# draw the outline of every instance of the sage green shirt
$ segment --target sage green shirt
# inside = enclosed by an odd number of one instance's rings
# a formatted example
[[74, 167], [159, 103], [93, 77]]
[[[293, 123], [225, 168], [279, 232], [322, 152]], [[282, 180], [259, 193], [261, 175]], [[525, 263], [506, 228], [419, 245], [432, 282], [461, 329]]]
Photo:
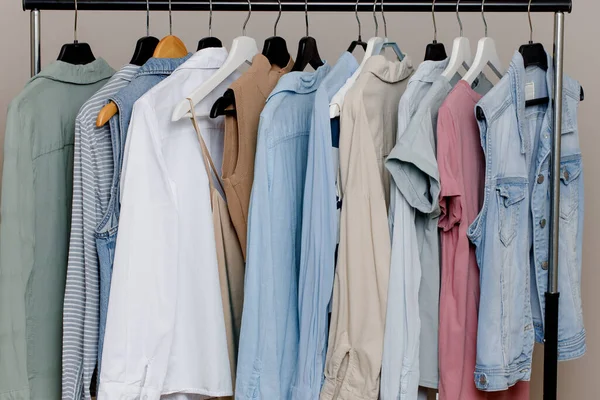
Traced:
[[11, 103], [8, 110], [5, 141], [0, 233], [0, 400], [57, 400], [61, 398], [62, 317], [72, 199], [74, 124], [79, 109], [115, 72], [103, 59], [84, 65], [73, 65], [58, 61], [52, 63], [27, 83], [24, 89]]

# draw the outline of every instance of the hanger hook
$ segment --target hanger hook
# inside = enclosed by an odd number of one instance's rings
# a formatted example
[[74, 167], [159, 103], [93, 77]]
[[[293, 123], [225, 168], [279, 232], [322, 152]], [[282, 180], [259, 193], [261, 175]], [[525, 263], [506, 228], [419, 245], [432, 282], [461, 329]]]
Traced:
[[437, 27], [435, 15], [435, 0], [433, 0], [432, 3], [432, 18], [434, 30], [434, 36], [433, 43], [437, 43]]
[[481, 14], [485, 29], [485, 37], [488, 37], [488, 25], [485, 16], [484, 8], [485, 4], [485, 0], [482, 0], [481, 13]]
[[309, 34], [309, 28], [308, 11], [308, 0], [305, 0], [305, 19], [306, 35], [308, 38]]
[[278, 16], [275, 22], [274, 29], [274, 36], [277, 36], [277, 28], [279, 21], [281, 17], [282, 11], [282, 4], [281, 0], [278, 0], [278, 4], [279, 8]]
[[213, 7], [212, 0], [209, 0], [209, 37], [212, 37], [212, 25]]
[[378, 21], [376, 13], [376, 8], [377, 0], [374, 0], [373, 5], [373, 16], [375, 24], [375, 35], [377, 38], [378, 34]]
[[459, 8], [460, 0], [457, 0], [456, 9], [456, 16], [459, 24], [460, 30], [460, 37], [464, 36], [463, 35], [463, 26], [461, 18], [460, 19]]
[[74, 43], [77, 44], [78, 42], [78, 37], [77, 33], [78, 29], [78, 7], [77, 0], [74, 0], [74, 9], [75, 13], [74, 24]]
[[381, 13], [384, 25], [384, 35], [386, 39], [388, 37], [387, 32], [387, 24], [384, 12], [384, 7], [383, 0], [381, 0]]
[[531, 15], [531, 6], [532, 0], [529, 0], [528, 7], [528, 17], [530, 32], [530, 37], [529, 44], [533, 44], [533, 27]]
[[147, 10], [146, 17], [146, 35], [147, 37], [150, 36], [150, 11], [149, 0], [146, 0], [146, 12]]
[[358, 13], [358, 8], [359, 0], [357, 0], [355, 6], [355, 17], [357, 21], [358, 27], [358, 41], [362, 41], [361, 34], [361, 24]]
[[249, 10], [247, 17], [243, 25], [242, 34], [244, 36], [246, 36], [246, 27], [249, 20], [251, 16], [252, 9], [251, 8], [251, 2], [252, 1], [248, 0], [248, 4]]
[[169, 23], [169, 30], [171, 36], [172, 34], [172, 5], [171, 0], [168, 1]]

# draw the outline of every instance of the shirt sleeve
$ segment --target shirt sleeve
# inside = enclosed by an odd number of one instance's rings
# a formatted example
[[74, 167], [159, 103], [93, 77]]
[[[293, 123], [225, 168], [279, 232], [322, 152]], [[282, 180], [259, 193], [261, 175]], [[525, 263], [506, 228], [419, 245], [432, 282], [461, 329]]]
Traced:
[[273, 265], [271, 230], [272, 225], [269, 198], [269, 184], [268, 151], [266, 140], [268, 133], [267, 122], [261, 117], [258, 130], [258, 140], [255, 160], [254, 177], [249, 207], [248, 222], [247, 255], [244, 288], [244, 298], [236, 380], [236, 398], [245, 398], [274, 399], [280, 397], [278, 373], [279, 368], [275, 352], [276, 351], [274, 321]]
[[334, 169], [332, 159], [331, 129], [328, 115], [320, 115], [320, 111], [329, 109], [324, 93], [317, 92], [308, 143], [308, 153], [304, 193], [298, 295], [300, 334], [297, 372], [292, 395], [292, 400], [309, 400], [318, 398], [322, 383], [328, 330], [328, 307], [333, 286], [336, 231], [336, 202]]
[[171, 184], [160, 146], [160, 140], [156, 131], [157, 121], [153, 111], [143, 98], [135, 103], [127, 139], [129, 143], [128, 166], [126, 173], [122, 178], [124, 187], [122, 198], [119, 232], [117, 240], [102, 361], [100, 389], [98, 399], [159, 399], [167, 371], [173, 335], [176, 306], [178, 255], [177, 249], [178, 237], [177, 222], [178, 216], [175, 204], [175, 189]]
[[439, 199], [441, 216], [437, 225], [445, 231], [449, 231], [454, 226], [460, 222], [462, 215], [462, 209], [460, 199], [460, 193], [458, 181], [460, 154], [459, 150], [457, 147], [458, 133], [454, 124], [452, 113], [448, 107], [442, 106], [439, 111], [437, 131], [438, 144], [437, 149], [437, 155], [441, 186]]
[[82, 122], [80, 113], [75, 122], [74, 147], [73, 195], [68, 259], [64, 300], [63, 319], [62, 380], [62, 396], [66, 399], [75, 399], [82, 390], [83, 366], [85, 306], [86, 301], [85, 284], [84, 230], [82, 164]]
[[27, 366], [25, 295], [27, 282], [33, 266], [34, 218], [33, 172], [31, 154], [31, 147], [23, 144], [31, 135], [22, 115], [21, 104], [13, 102], [9, 107], [5, 134], [2, 191], [1, 201], [0, 248], [0, 339], [0, 399], [5, 400], [17, 398], [29, 400], [30, 396]]

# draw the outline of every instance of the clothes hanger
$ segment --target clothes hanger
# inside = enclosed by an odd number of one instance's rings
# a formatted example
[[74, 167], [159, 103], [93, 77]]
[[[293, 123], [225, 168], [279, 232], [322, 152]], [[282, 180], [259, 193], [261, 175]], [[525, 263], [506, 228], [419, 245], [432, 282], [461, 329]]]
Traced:
[[367, 60], [373, 56], [381, 53], [385, 39], [378, 36], [378, 21], [376, 11], [377, 0], [374, 0], [373, 5], [373, 15], [375, 26], [375, 36], [368, 40], [364, 56], [359, 66], [351, 76], [332, 98], [329, 108], [330, 112], [330, 118], [335, 118], [340, 116], [345, 96], [348, 91], [357, 79], [361, 72]]
[[212, 0], [209, 0], [209, 36], [199, 40], [197, 48], [198, 51], [207, 48], [223, 48], [221, 40], [217, 38], [212, 36]]
[[357, 21], [358, 27], [358, 36], [357, 40], [353, 40], [347, 50], [347, 52], [352, 53], [356, 48], [358, 46], [362, 47], [365, 52], [367, 48], [367, 43], [362, 40], [361, 33], [361, 23], [358, 14], [358, 8], [359, 0], [356, 1], [355, 10], [355, 16]]
[[468, 71], [473, 60], [472, 57], [469, 39], [463, 36], [463, 25], [459, 13], [459, 6], [460, 0], [457, 0], [456, 9], [456, 15], [460, 29], [460, 36], [454, 39], [452, 50], [447, 68], [442, 72], [442, 76], [449, 80], [457, 74], [461, 67]]
[[435, 15], [435, 0], [433, 0], [432, 5], [432, 16], [434, 31], [434, 38], [432, 42], [426, 46], [426, 50], [424, 60], [427, 61], [444, 61], [447, 57], [446, 51], [443, 43], [438, 43], [437, 38], [437, 27]]
[[181, 58], [189, 54], [185, 45], [182, 40], [172, 34], [172, 9], [171, 0], [168, 1], [169, 11], [169, 29], [170, 34], [162, 39], [161, 39], [154, 52], [153, 57], [158, 58]]
[[382, 45], [382, 52], [386, 48], [391, 48], [397, 56], [398, 61], [402, 61], [405, 56], [396, 42], [388, 39], [387, 32], [387, 24], [384, 12], [384, 7], [383, 0], [381, 0], [381, 10], [382, 18], [384, 25], [384, 42]]
[[62, 46], [62, 47], [57, 60], [60, 61], [75, 65], [83, 65], [95, 61], [95, 57], [88, 43], [79, 43], [77, 37], [78, 11], [77, 0], [75, 0], [74, 3], [75, 16], [74, 23], [74, 39], [73, 43], [68, 43]]
[[214, 89], [245, 63], [251, 64], [253, 58], [258, 52], [256, 41], [253, 38], [246, 36], [246, 27], [251, 15], [251, 2], [248, 0], [249, 12], [242, 29], [242, 35], [234, 39], [229, 53], [227, 58], [221, 67], [197, 89], [178, 104], [175, 108], [172, 115], [172, 121], [177, 121], [185, 117], [191, 117], [190, 104], [187, 98], [188, 97], [192, 99], [194, 105], [196, 105], [212, 92]]
[[282, 8], [281, 0], [278, 0], [279, 8], [279, 13], [274, 26], [274, 35], [266, 39], [264, 42], [262, 53], [269, 61], [272, 65], [276, 65], [281, 68], [285, 68], [288, 64], [291, 57], [289, 53], [285, 39], [277, 35], [277, 26], [281, 16]]
[[[98, 114], [96, 122], [96, 127], [101, 127], [105, 125], [112, 117], [118, 113], [118, 109], [116, 105], [113, 101], [111, 101], [103, 107]], [[147, 35], [149, 32], [150, 20], [149, 16], [150, 10], [149, 0], [146, 3], [147, 7], [146, 11], [147, 11], [146, 25]], [[170, 58], [168, 57], [161, 57], [156, 55], [159, 46], [162, 41], [159, 41], [153, 53], [150, 58]], [[169, 3], [169, 11], [170, 33], [172, 33], [172, 22], [170, 6], [170, 0]], [[186, 52], [184, 55], [188, 54]]]
[[316, 40], [313, 37], [309, 36], [308, 11], [308, 0], [305, 0], [305, 14], [306, 36], [300, 39], [298, 46], [298, 51], [295, 63], [291, 71], [303, 71], [309, 63], [314, 70], [315, 70], [324, 64], [319, 54]]
[[479, 40], [475, 57], [473, 64], [462, 79], [470, 85], [472, 85], [475, 80], [483, 71], [486, 66], [489, 66], [494, 73], [500, 78], [504, 75], [505, 70], [502, 66], [496, 47], [495, 42], [492, 38], [488, 37], [488, 29], [487, 22], [485, 18], [484, 10], [485, 0], [482, 0], [482, 5], [481, 14], [485, 29], [485, 37]]
[[[530, 33], [530, 38], [528, 44], [520, 46], [519, 51], [523, 57], [524, 67], [538, 67], [545, 71], [548, 70], [547, 56], [544, 48], [542, 44], [533, 42], [533, 28], [530, 10], [531, 6], [531, 0], [529, 0], [528, 7], [528, 17]], [[541, 98], [533, 98], [527, 99], [527, 92], [525, 106], [528, 107], [538, 105], [549, 104], [549, 96]], [[530, 95], [534, 97], [534, 94]]]
[[159, 39], [150, 35], [149, 28], [150, 24], [149, 1], [150, 0], [146, 0], [147, 9], [146, 20], [146, 36], [141, 38], [137, 42], [136, 47], [134, 51], [134, 54], [130, 62], [130, 64], [141, 66], [147, 62], [152, 56], [159, 42]]

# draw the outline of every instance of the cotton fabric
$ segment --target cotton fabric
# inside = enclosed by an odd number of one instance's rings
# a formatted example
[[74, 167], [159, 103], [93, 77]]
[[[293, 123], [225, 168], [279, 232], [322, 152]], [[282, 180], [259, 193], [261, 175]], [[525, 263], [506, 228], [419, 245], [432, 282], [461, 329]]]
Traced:
[[[115, 257], [98, 400], [119, 398], [128, 399], [140, 398], [157, 399], [164, 395], [175, 395], [179, 398], [195, 399], [199, 396], [222, 397], [232, 395], [231, 378], [211, 211], [209, 183], [197, 137], [190, 120], [170, 121], [173, 108], [221, 67], [228, 55], [225, 48], [208, 48], [199, 51], [136, 102], [128, 134], [122, 173], [121, 217]], [[200, 123], [201, 131], [215, 164], [220, 165], [223, 151], [223, 119], [203, 119]], [[235, 72], [196, 106], [196, 112], [207, 115], [216, 100], [239, 75]]]
[[[391, 186], [391, 199], [389, 216], [392, 246], [389, 285], [385, 329], [380, 396], [381, 400], [416, 399], [421, 371], [424, 378], [421, 384], [437, 389], [438, 366], [437, 361], [437, 313], [432, 314], [430, 304], [424, 304], [422, 308], [419, 303], [419, 294], [421, 282], [421, 267], [419, 255], [419, 247], [415, 225], [415, 212], [392, 179]], [[423, 61], [411, 77], [399, 103], [398, 112], [397, 142], [401, 141], [406, 129], [432, 84], [443, 72], [448, 63], [447, 59], [442, 61]]]
[[298, 300], [299, 333], [300, 349], [298, 356], [297, 371], [291, 399], [302, 400], [310, 400], [318, 398], [324, 377], [324, 368], [327, 345], [329, 314], [329, 306], [332, 293], [335, 262], [334, 258], [337, 240], [337, 218], [335, 176], [338, 168], [334, 163], [332, 148], [332, 131], [329, 115], [329, 100], [358, 67], [356, 59], [348, 52], [344, 52], [316, 91], [308, 141], [308, 151], [302, 217], [302, 236], [299, 271]]
[[107, 99], [129, 83], [139, 67], [134, 65], [126, 65], [120, 70], [96, 93], [83, 105], [76, 119], [74, 145], [73, 200], [63, 319], [62, 390], [62, 399], [90, 399], [90, 387], [93, 373], [98, 361], [98, 347], [100, 300], [103, 296], [100, 288], [98, 255], [94, 235], [95, 229], [108, 207], [111, 191], [111, 182], [114, 165], [113, 161], [111, 132], [108, 124], [96, 128], [96, 118]]
[[335, 274], [329, 345], [326, 358], [325, 379], [320, 396], [321, 400], [336, 399], [378, 399], [382, 356], [391, 246], [387, 212], [389, 202], [390, 178], [384, 167], [384, 161], [394, 144], [397, 128], [397, 111], [400, 98], [407, 84], [406, 80], [413, 71], [411, 60], [407, 57], [401, 62], [387, 61], [384, 56], [377, 55], [368, 59], [360, 75], [346, 96], [341, 116], [340, 151], [340, 171], [343, 202], [341, 211], [339, 256]]
[[315, 98], [315, 93], [331, 69], [330, 65], [326, 63], [314, 72], [292, 72], [283, 76], [269, 97], [260, 118], [253, 184], [249, 212], [247, 257], [243, 313], [235, 395], [238, 400], [246, 399], [251, 400], [289, 399], [297, 367], [298, 353], [306, 350], [299, 347], [298, 288], [302, 222], [302, 213], [307, 157], [308, 138]]
[[291, 71], [294, 63], [291, 57], [285, 69], [270, 64], [268, 59], [263, 54], [258, 54], [253, 58], [251, 67], [236, 80], [230, 87], [234, 94], [236, 115], [225, 115], [225, 131], [222, 181], [230, 213], [245, 259], [246, 252], [248, 211], [254, 173], [254, 163], [260, 114], [264, 107], [267, 98], [282, 76]]
[[29, 81], [9, 106], [5, 140], [0, 235], [0, 400], [55, 400], [61, 398], [61, 368], [63, 307], [69, 243], [69, 231], [72, 205], [74, 136], [76, 117], [83, 104], [106, 83], [115, 72], [102, 58], [85, 65], [74, 65], [58, 61], [51, 63]]

